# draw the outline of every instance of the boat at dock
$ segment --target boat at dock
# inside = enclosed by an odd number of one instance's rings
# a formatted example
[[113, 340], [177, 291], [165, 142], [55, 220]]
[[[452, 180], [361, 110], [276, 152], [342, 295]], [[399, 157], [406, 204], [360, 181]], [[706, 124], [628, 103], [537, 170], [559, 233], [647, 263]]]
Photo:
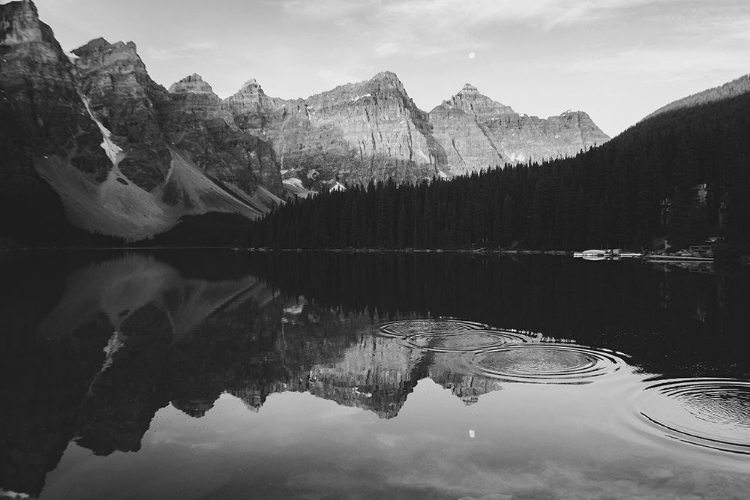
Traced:
[[619, 260], [625, 258], [641, 258], [648, 262], [674, 263], [677, 262], [692, 262], [697, 263], [710, 262], [714, 261], [712, 254], [702, 254], [695, 251], [690, 252], [684, 251], [672, 254], [646, 254], [634, 252], [623, 252], [619, 249], [591, 249], [581, 252], [574, 252], [573, 257], [588, 260], [596, 261], [605, 260]]
[[643, 256], [643, 253], [627, 252], [623, 252], [619, 249], [591, 249], [581, 252], [574, 252], [573, 256], [576, 258], [582, 258], [586, 260], [618, 260], [622, 258], [639, 258]]

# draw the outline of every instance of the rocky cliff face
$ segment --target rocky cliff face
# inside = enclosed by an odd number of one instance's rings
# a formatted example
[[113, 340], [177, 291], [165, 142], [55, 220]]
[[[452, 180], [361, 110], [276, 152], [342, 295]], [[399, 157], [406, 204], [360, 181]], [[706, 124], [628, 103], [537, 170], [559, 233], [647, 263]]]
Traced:
[[235, 122], [241, 129], [270, 140], [281, 168], [287, 175], [299, 177], [309, 187], [333, 182], [337, 178], [351, 182], [367, 182], [371, 179], [394, 178], [398, 181], [410, 181], [433, 177], [444, 162], [444, 153], [433, 137], [426, 113], [420, 111], [409, 97], [397, 75], [383, 71], [368, 81], [344, 85], [306, 99], [286, 100], [268, 97], [255, 80], [251, 80], [226, 102], [235, 117]]
[[511, 107], [498, 103], [483, 95], [472, 85], [466, 84], [461, 91], [432, 110], [428, 116], [434, 127], [434, 135], [447, 153], [446, 174], [459, 175], [483, 169], [532, 160], [537, 161], [574, 155], [593, 146], [600, 145], [610, 139], [593, 122], [586, 113], [579, 111], [568, 111], [560, 115], [542, 119], [516, 113]]
[[109, 155], [113, 158], [111, 166], [115, 166], [124, 177], [143, 190], [149, 192], [165, 182], [169, 170], [171, 157], [155, 114], [154, 109], [166, 99], [166, 90], [152, 81], [132, 42], [111, 44], [100, 37], [71, 52], [78, 57], [75, 64], [82, 99], [95, 120], [110, 133]]
[[459, 93], [432, 110], [429, 115], [437, 141], [442, 145], [447, 157], [445, 169], [448, 175], [458, 175], [481, 169], [492, 168], [509, 162], [510, 158], [497, 148], [487, 125], [494, 117], [515, 113], [511, 108], [495, 102], [478, 93], [475, 87], [467, 84]]
[[[271, 144], [262, 137], [244, 132], [237, 126], [228, 106], [213, 91], [210, 85], [197, 74], [193, 74], [172, 85], [169, 90], [169, 101], [160, 109], [163, 128], [170, 142], [180, 149], [189, 153], [191, 160], [212, 178], [219, 181], [245, 200], [248, 204], [262, 210], [268, 205], [279, 203], [279, 199], [268, 196], [262, 197], [266, 189], [275, 195], [282, 195], [283, 191], [278, 164]], [[248, 198], [242, 194], [257, 194]]]
[[506, 115], [491, 121], [488, 126], [503, 152], [514, 162], [537, 161], [575, 155], [594, 146], [599, 146], [610, 139], [599, 129], [584, 111], [567, 111], [558, 116], [553, 116], [543, 119], [534, 116], [518, 115]]

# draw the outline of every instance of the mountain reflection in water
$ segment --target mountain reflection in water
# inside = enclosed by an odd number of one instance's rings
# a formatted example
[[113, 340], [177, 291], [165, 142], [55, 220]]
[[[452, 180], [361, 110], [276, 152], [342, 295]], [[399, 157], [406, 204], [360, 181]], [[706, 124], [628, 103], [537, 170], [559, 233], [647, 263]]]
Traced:
[[[350, 415], [343, 408], [359, 409], [407, 433], [388, 432], [363, 416], [359, 426], [379, 429], [375, 443], [388, 449], [409, 444], [425, 453], [454, 430], [445, 423], [476, 421], [476, 428], [459, 430], [467, 439], [485, 438], [498, 424], [518, 434], [493, 443], [531, 452], [538, 466], [551, 458], [533, 451], [541, 442], [549, 443], [549, 457], [564, 456], [585, 445], [559, 437], [547, 427], [554, 422], [577, 425], [588, 414], [602, 434], [628, 433], [633, 449], [608, 458], [619, 463], [645, 443], [658, 442], [679, 411], [692, 414], [689, 405], [674, 411], [657, 399], [665, 391], [648, 390], [649, 379], [720, 378], [738, 382], [720, 386], [732, 400], [701, 411], [732, 416], [732, 429], [711, 427], [691, 442], [702, 445], [717, 435], [732, 445], [710, 449], [750, 455], [748, 388], [750, 361], [736, 346], [746, 337], [750, 313], [744, 301], [750, 288], [747, 276], [666, 272], [633, 262], [588, 263], [545, 256], [513, 261], [496, 257], [421, 255], [258, 254], [176, 251], [156, 253], [4, 256], [0, 309], [3, 412], [0, 416], [0, 490], [47, 498], [97, 498], [101, 491], [71, 486], [78, 463], [97, 468], [93, 460], [161, 445], [190, 441], [194, 449], [248, 453], [236, 427], [255, 436], [236, 414], [238, 401], [246, 413], [264, 409], [270, 395], [303, 393], [336, 403], [337, 411], [305, 399], [275, 399], [271, 415], [283, 408], [294, 415], [276, 414], [257, 443], [287, 449], [293, 439], [299, 440], [278, 463], [298, 460], [314, 468], [306, 450], [322, 446], [297, 433], [322, 412], [343, 420], [339, 430], [314, 427], [330, 442], [332, 455], [349, 457], [357, 443], [346, 441]], [[389, 492], [397, 498], [458, 498], [466, 494], [491, 494], [484, 488], [507, 476], [487, 470], [464, 470], [461, 474], [476, 475], [475, 485], [409, 484], [373, 486], [381, 474], [395, 473], [372, 449], [363, 454], [378, 462], [367, 477], [354, 481], [373, 489], [361, 498]], [[509, 461], [490, 458], [492, 439], [470, 460], [463, 444], [432, 465], [449, 471], [457, 459], [514, 469], [519, 478], [506, 498], [547, 498], [536, 471], [520, 470]], [[302, 473], [301, 491], [267, 484], [261, 497], [293, 497], [303, 491], [340, 491], [352, 477], [327, 474], [331, 489], [306, 474]], [[173, 482], [187, 480], [146, 449], [151, 466], [166, 476], [151, 494], [160, 498], [183, 495]], [[216, 486], [198, 488], [211, 498], [223, 498], [243, 483], [224, 470]], [[721, 466], [739, 471], [726, 488], [748, 487], [750, 471], [730, 461]], [[501, 391], [513, 406], [497, 406], [488, 413], [484, 395]], [[654, 465], [648, 485], [662, 484], [665, 472]], [[627, 431], [609, 432], [615, 415], [627, 422]], [[332, 466], [337, 470], [365, 471], [355, 462]], [[190, 417], [211, 431], [185, 430]], [[519, 421], [515, 410], [534, 407], [545, 403]], [[642, 382], [645, 396], [623, 389]], [[118, 492], [121, 499], [140, 496], [127, 488]], [[459, 406], [445, 400], [438, 390], [448, 391]], [[589, 389], [551, 387], [555, 385], [592, 385]], [[615, 496], [640, 492], [625, 487]], [[107, 480], [87, 475], [93, 485]], [[125, 478], [151, 477], [145, 471]], [[401, 416], [408, 398], [411, 411]], [[608, 436], [598, 446], [613, 445]]]

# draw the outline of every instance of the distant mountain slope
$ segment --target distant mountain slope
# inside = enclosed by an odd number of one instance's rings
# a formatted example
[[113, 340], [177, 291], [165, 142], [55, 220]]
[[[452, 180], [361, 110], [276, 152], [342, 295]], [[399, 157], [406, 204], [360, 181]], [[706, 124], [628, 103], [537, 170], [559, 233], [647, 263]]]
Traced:
[[682, 108], [695, 106], [733, 97], [750, 92], [750, 73], [737, 79], [720, 86], [697, 93], [675, 101], [660, 108], [648, 115], [645, 119], [674, 110]]

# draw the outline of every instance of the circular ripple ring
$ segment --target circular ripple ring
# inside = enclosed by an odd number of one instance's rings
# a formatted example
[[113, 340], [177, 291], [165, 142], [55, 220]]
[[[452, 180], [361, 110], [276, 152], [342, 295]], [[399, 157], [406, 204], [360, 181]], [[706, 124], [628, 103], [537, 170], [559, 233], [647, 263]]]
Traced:
[[521, 343], [529, 341], [526, 337], [508, 332], [491, 330], [474, 330], [466, 332], [446, 333], [430, 333], [411, 335], [403, 339], [405, 344], [416, 349], [450, 353], [474, 352], [511, 343]]
[[590, 382], [592, 378], [612, 373], [620, 369], [625, 364], [622, 360], [612, 354], [580, 346], [537, 343], [539, 344], [512, 344], [490, 349], [477, 353], [469, 363], [481, 375], [512, 381], [532, 383], [557, 384], [581, 384]]
[[700, 379], [678, 379], [659, 382], [651, 385], [644, 390], [639, 407], [639, 413], [650, 424], [669, 437], [692, 444], [729, 452], [744, 454], [750, 454], [750, 382], [736, 379], [702, 378]]
[[484, 330], [488, 328], [486, 325], [479, 323], [447, 319], [445, 320], [414, 320], [398, 321], [384, 324], [380, 328], [380, 332], [388, 336], [403, 338], [415, 335], [424, 334], [449, 333], [455, 333], [473, 330]]

